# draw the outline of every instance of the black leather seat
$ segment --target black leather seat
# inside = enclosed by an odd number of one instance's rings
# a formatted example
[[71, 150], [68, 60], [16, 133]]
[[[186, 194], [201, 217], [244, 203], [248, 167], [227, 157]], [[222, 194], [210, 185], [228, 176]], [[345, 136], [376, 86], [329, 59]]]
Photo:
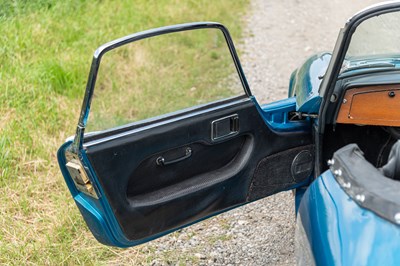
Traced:
[[387, 164], [383, 166], [380, 170], [386, 177], [397, 180], [400, 180], [400, 141], [399, 139], [392, 147], [389, 156]]

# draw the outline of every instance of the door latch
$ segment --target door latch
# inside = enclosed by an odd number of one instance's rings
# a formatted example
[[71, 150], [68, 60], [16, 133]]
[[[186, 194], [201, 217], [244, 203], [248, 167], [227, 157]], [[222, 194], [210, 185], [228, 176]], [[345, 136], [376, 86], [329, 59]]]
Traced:
[[305, 120], [307, 117], [315, 119], [318, 118], [318, 114], [314, 113], [307, 113], [297, 112], [293, 111], [288, 113], [288, 117], [289, 121], [294, 121]]
[[75, 154], [68, 153], [66, 156], [68, 162], [66, 163], [66, 167], [77, 189], [82, 192], [88, 195], [97, 199], [99, 198], [98, 195], [95, 190], [93, 185], [88, 176], [83, 166]]

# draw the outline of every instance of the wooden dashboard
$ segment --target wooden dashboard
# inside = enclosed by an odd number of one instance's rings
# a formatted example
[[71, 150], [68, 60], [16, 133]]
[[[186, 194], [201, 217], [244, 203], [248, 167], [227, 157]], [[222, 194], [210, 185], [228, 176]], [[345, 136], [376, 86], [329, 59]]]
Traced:
[[396, 85], [389, 85], [369, 86], [354, 88], [347, 90], [340, 107], [336, 123], [371, 125], [390, 126], [400, 127], [400, 84]]

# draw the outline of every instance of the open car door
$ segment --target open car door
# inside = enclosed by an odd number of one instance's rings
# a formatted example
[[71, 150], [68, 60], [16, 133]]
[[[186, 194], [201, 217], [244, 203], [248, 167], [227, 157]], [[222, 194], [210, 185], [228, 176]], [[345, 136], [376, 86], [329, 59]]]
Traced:
[[[303, 186], [309, 182], [314, 168], [314, 149], [310, 119], [289, 121], [289, 113], [296, 110], [295, 97], [260, 107], [250, 91], [228, 30], [219, 23], [202, 22], [171, 26], [143, 32], [125, 37], [103, 45], [94, 54], [85, 96], [75, 138], [62, 145], [58, 153], [59, 164], [69, 189], [88, 226], [97, 240], [104, 244], [122, 247], [137, 245], [209, 217], [281, 191]], [[106, 58], [109, 53], [115, 55], [114, 59]]]

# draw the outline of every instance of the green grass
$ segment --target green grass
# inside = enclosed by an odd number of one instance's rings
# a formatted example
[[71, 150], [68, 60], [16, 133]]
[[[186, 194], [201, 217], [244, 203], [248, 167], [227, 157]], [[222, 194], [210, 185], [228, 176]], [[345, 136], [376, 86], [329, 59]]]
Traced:
[[[207, 20], [223, 22], [230, 29], [235, 41], [239, 40], [241, 35], [240, 18], [245, 12], [248, 0], [190, 1], [113, 1], [109, 0], [97, 1], [72, 0], [67, 1], [45, 0], [0, 0], [0, 188], [0, 264], [72, 264], [145, 263], [158, 256], [151, 250], [144, 251], [143, 245], [126, 251], [99, 245], [88, 230], [69, 194], [57, 166], [56, 151], [67, 136], [74, 134], [92, 55], [95, 48], [108, 41], [138, 31], [171, 24]], [[126, 122], [157, 114], [163, 111], [155, 108], [140, 114], [141, 106], [136, 109], [116, 110], [117, 115], [104, 125]], [[225, 59], [218, 57], [218, 53], [206, 56], [202, 62], [211, 63], [213, 68], [224, 67]], [[221, 96], [214, 93], [206, 95], [193, 95], [183, 94], [184, 100], [193, 99], [204, 101]], [[181, 80], [168, 95], [176, 99], [182, 95], [176, 92], [179, 87], [189, 88], [187, 80]], [[217, 75], [209, 74], [209, 80], [202, 81], [205, 86], [229, 74], [222, 71]], [[138, 100], [146, 107], [151, 100], [148, 94]], [[162, 84], [176, 84], [165, 75]], [[168, 110], [183, 107], [179, 101]], [[183, 63], [190, 63], [187, 56], [182, 56]], [[205, 71], [200, 67], [194, 69], [192, 73]], [[189, 258], [184, 256], [183, 263]], [[223, 96], [230, 94], [226, 90]], [[193, 51], [188, 48], [188, 55]], [[159, 107], [166, 102], [159, 102]]]

